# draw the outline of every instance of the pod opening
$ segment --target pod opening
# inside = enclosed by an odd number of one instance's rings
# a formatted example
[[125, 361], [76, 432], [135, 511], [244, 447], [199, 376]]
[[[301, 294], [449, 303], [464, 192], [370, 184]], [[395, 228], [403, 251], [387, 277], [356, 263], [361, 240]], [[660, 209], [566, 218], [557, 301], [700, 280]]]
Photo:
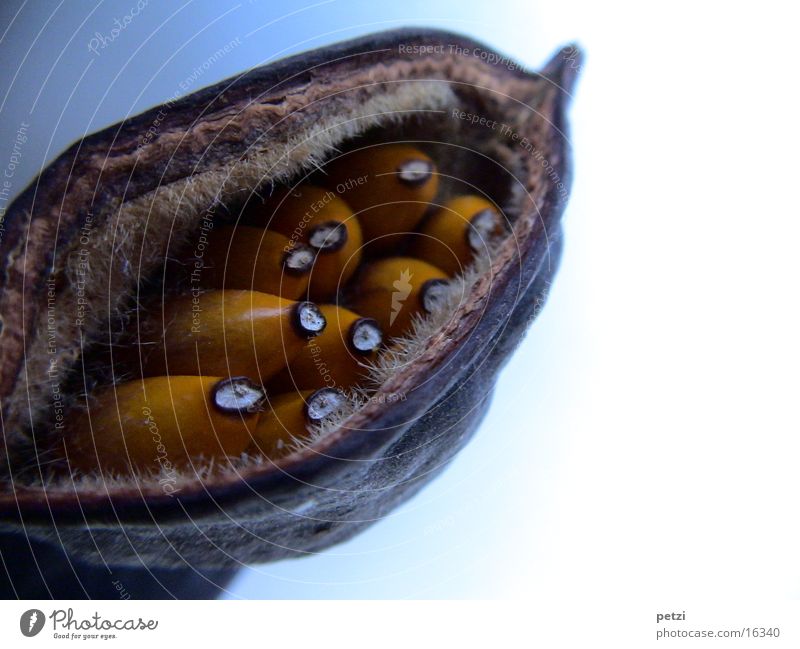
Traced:
[[[322, 196], [301, 213], [294, 227], [279, 231], [290, 241], [281, 255], [285, 276], [304, 277], [305, 284], [289, 285], [287, 294], [276, 297], [288, 304], [290, 328], [276, 327], [265, 335], [246, 317], [242, 336], [256, 346], [268, 341], [276, 344], [268, 357], [281, 359], [278, 368], [263, 374], [263, 357], [255, 352], [254, 370], [246, 376], [222, 376], [210, 398], [214, 407], [228, 413], [261, 409], [270, 377], [291, 366], [298, 351], [287, 342], [293, 333], [303, 340], [318, 338], [330, 327], [319, 306], [332, 303], [351, 310], [359, 317], [342, 341], [348, 356], [375, 354], [366, 376], [357, 383], [319, 390], [306, 400], [308, 419], [316, 426], [305, 436], [306, 448], [342, 432], [342, 418], [370, 403], [371, 395], [400, 369], [430, 351], [431, 340], [455, 319], [477, 285], [489, 286], [496, 261], [492, 254], [509, 238], [522, 212], [530, 212], [538, 199], [521, 180], [530, 176], [530, 152], [519, 147], [517, 132], [529, 132], [530, 146], [536, 147], [533, 133], [519, 117], [516, 104], [492, 104], [477, 88], [455, 91], [446, 83], [434, 82], [417, 87], [422, 92], [395, 96], [408, 115], [387, 114], [375, 121], [366, 118], [370, 106], [361, 107], [363, 126], [308, 133], [302, 155], [287, 145], [293, 158], [246, 160], [194, 183], [196, 192], [180, 196], [176, 188], [161, 187], [122, 206], [120, 212], [131, 238], [113, 249], [110, 220], [108, 239], [96, 240], [97, 250], [105, 250], [103, 271], [112, 288], [101, 292], [103, 282], [95, 275], [85, 289], [97, 297], [72, 365], [58, 383], [64, 406], [60, 416], [91, 407], [93, 393], [140, 379], [144, 356], [162, 354], [161, 342], [136, 338], [147, 322], [163, 337], [176, 320], [165, 317], [165, 307], [180, 296], [193, 298], [217, 291], [206, 283], [208, 267], [204, 257], [212, 233], [225, 223], [234, 228], [253, 224], [248, 212], [253, 203], [307, 186], [320, 187]], [[497, 209], [476, 214], [469, 228], [451, 235], [468, 244], [458, 272], [432, 277], [411, 270], [384, 278], [367, 307], [351, 299], [371, 261], [417, 255], [413, 243], [427, 217], [451, 198], [475, 194]], [[20, 449], [20, 459], [34, 446], [41, 457], [56, 457], [51, 467], [32, 466], [27, 459], [10, 462], [13, 474], [31, 483], [70, 484], [57, 455], [66, 428], [55, 425], [51, 404], [43, 397], [25, 436], [31, 444]], [[264, 471], [264, 458], [246, 446], [239, 455], [192, 460], [208, 463], [219, 474], [250, 467]], [[232, 311], [211, 312], [189, 304], [188, 335], [218, 316], [223, 337], [230, 333]], [[517, 128], [504, 136], [456, 116], [465, 112], [492, 114]], [[392, 147], [402, 147], [401, 158], [374, 172], [368, 166]], [[77, 243], [61, 271], [63, 285], [74, 288], [78, 283], [73, 264]], [[144, 484], [156, 484], [158, 468], [118, 479], [134, 478]], [[350, 207], [351, 214], [326, 215], [339, 201]], [[123, 297], [111, 306], [100, 303], [110, 289]], [[241, 263], [243, 258], [234, 249], [227, 258], [229, 264]], [[394, 332], [382, 322], [405, 322], [404, 328]], [[394, 179], [398, 190], [379, 184], [381, 178]], [[462, 255], [445, 237], [439, 240], [455, 255]], [[388, 243], [374, 251], [369, 244], [386, 239]], [[89, 473], [82, 478], [87, 484], [102, 476]], [[269, 467], [289, 456], [270, 458]], [[228, 355], [226, 338], [220, 353]], [[421, 153], [409, 158], [407, 148]]]

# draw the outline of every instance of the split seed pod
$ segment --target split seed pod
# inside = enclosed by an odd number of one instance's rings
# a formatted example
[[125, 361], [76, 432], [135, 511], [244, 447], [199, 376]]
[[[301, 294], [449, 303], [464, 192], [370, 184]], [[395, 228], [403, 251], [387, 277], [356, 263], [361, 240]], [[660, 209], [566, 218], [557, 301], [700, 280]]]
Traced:
[[[125, 121], [78, 143], [56, 160], [7, 210], [0, 250], [4, 271], [0, 277], [0, 400], [4, 449], [0, 453], [0, 532], [18, 540], [23, 533], [39, 546], [62, 547], [88, 565], [229, 569], [241, 562], [273, 560], [320, 550], [348, 538], [417, 492], [468, 441], [485, 411], [499, 370], [544, 301], [559, 258], [562, 216], [570, 181], [565, 113], [580, 59], [575, 47], [559, 52], [540, 74], [529, 73], [483, 45], [457, 35], [435, 31], [397, 31], [375, 35], [286, 59]], [[428, 344], [395, 349], [373, 377], [380, 387], [343, 419], [330, 424], [309, 445], [275, 461], [244, 463], [232, 470], [213, 466], [201, 474], [179, 473], [168, 494], [157, 476], [135, 474], [112, 481], [59, 474], [48, 464], [48, 448], [65, 433], [66, 412], [94, 382], [114, 383], [118, 338], [138, 320], [136, 310], [147, 295], [170, 289], [164, 259], [197, 259], [204, 222], [239, 206], [242, 196], [271, 183], [291, 186], [321, 162], [375, 143], [421, 143], [441, 173], [436, 203], [449, 199], [447, 177], [473, 185], [503, 209], [511, 231], [454, 284], [450, 310], [442, 320], [431, 314], [422, 333], [439, 332]]]

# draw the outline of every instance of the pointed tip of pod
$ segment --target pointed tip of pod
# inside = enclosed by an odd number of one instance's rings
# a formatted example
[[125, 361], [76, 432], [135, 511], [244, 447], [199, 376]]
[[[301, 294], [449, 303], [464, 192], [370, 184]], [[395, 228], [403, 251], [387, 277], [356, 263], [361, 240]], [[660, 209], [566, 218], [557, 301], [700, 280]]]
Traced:
[[326, 318], [318, 306], [312, 302], [306, 301], [296, 303], [294, 310], [293, 318], [295, 326], [301, 335], [311, 338], [320, 334], [323, 332], [327, 324]]
[[398, 179], [405, 185], [411, 187], [416, 187], [424, 185], [432, 176], [434, 172], [434, 165], [430, 160], [423, 158], [408, 158], [400, 163], [397, 168]]
[[352, 350], [359, 354], [368, 354], [378, 349], [383, 342], [383, 334], [378, 322], [372, 318], [360, 318], [354, 321], [349, 330], [349, 343]]
[[571, 96], [578, 77], [581, 72], [585, 57], [583, 52], [579, 46], [575, 43], [571, 43], [561, 48], [548, 62], [542, 70], [541, 75], [548, 79], [567, 95]]
[[305, 406], [305, 412], [307, 420], [311, 423], [318, 423], [322, 421], [327, 417], [341, 410], [347, 404], [347, 397], [339, 390], [327, 387], [319, 389], [314, 392], [307, 398]]
[[322, 252], [334, 252], [339, 250], [344, 246], [348, 239], [348, 234], [347, 227], [340, 221], [330, 220], [317, 225], [309, 231], [308, 242], [311, 247]]
[[220, 411], [227, 414], [244, 413], [251, 413], [259, 410], [266, 397], [266, 393], [262, 386], [255, 383], [248, 378], [239, 376], [221, 380], [212, 388], [212, 401], [215, 407]]

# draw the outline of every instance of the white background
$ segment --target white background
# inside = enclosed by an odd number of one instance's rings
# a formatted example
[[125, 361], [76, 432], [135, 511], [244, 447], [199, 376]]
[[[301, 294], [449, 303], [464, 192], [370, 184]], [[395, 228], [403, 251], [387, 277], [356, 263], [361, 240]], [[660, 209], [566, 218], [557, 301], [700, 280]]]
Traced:
[[408, 25], [440, 26], [472, 35], [535, 68], [559, 46], [576, 39], [588, 53], [571, 114], [576, 174], [566, 220], [566, 251], [550, 302], [501, 377], [491, 411], [475, 439], [442, 476], [415, 499], [354, 540], [315, 557], [247, 568], [229, 590], [229, 597], [315, 598], [648, 597], [671, 603], [684, 596], [800, 597], [798, 368], [800, 364], [798, 156], [797, 23], [789, 4], [571, 2], [331, 2], [327, 3], [205, 2], [148, 6], [98, 57], [86, 48], [95, 30], [106, 35], [136, 2], [127, 0], [97, 5], [5, 2], [1, 11], [0, 152], [9, 151], [20, 121], [32, 124], [13, 190], [20, 192], [38, 168], [77, 137], [171, 97], [182, 80], [219, 48], [239, 36], [243, 43], [202, 75], [192, 90], [286, 53], [379, 29]]

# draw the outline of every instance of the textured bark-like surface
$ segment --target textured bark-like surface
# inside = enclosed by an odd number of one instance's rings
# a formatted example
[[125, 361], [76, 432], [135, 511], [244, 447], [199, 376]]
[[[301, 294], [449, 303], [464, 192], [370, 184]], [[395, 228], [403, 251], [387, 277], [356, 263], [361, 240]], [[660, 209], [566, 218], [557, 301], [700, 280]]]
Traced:
[[[155, 109], [83, 140], [57, 159], [8, 211], [0, 253], [4, 263], [0, 301], [0, 400], [7, 479], [0, 486], [0, 531], [26, 543], [25, 536], [59, 547], [86, 564], [178, 570], [188, 566], [224, 571], [243, 563], [314, 553], [355, 534], [413, 495], [445, 466], [474, 432], [487, 406], [497, 373], [544, 302], [561, 247], [560, 224], [570, 181], [565, 115], [578, 66], [575, 48], [559, 52], [540, 74], [528, 73], [502, 59], [493, 65], [475, 55], [452, 54], [451, 44], [469, 53], [487, 47], [444, 31], [402, 31], [385, 33], [293, 57]], [[513, 232], [492, 257], [490, 271], [478, 278], [435, 344], [392, 373], [368, 403], [308, 449], [284, 459], [198, 480], [184, 479], [177, 494], [167, 494], [155, 480], [78, 481], [17, 479], [16, 469], [36, 463], [33, 440], [52, 435], [51, 382], [66, 386], [86, 341], [96, 340], [125, 302], [115, 296], [135, 294], [135, 277], [156, 273], [163, 253], [158, 246], [175, 230], [189, 229], [211, 205], [233, 204], [238, 191], [303, 173], [349, 139], [385, 127], [395, 133], [430, 135], [432, 124], [460, 147], [474, 147], [507, 177], [503, 205], [514, 218]], [[102, 267], [85, 287], [92, 317], [79, 326], [69, 309], [60, 310], [48, 340], [48, 278], [59, 304], [75, 305], [76, 288], [71, 263], [88, 218]], [[506, 134], [456, 115], [463, 110], [509, 126]], [[153, 253], [128, 265], [117, 261], [124, 244]]]
[[34, 539], [27, 540], [16, 534], [0, 534], [0, 555], [4, 561], [0, 572], [0, 599], [213, 599], [230, 583], [237, 572], [233, 569], [218, 569], [206, 570], [191, 566], [176, 568], [163, 568], [140, 565], [136, 567], [121, 567], [94, 562], [87, 562], [79, 556], [70, 555], [60, 546]]

